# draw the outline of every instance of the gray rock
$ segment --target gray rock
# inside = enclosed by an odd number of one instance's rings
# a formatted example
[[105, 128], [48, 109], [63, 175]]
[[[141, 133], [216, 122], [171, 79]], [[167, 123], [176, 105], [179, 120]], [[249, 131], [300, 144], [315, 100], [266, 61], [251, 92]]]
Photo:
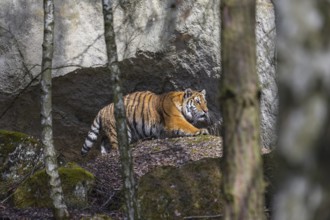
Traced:
[[9, 190], [13, 188], [13, 186], [17, 185], [34, 172], [39, 169], [43, 166], [43, 150], [39, 141], [25, 134], [18, 132], [14, 132], [10, 131], [0, 130], [0, 198], [4, 199], [3, 198], [7, 196]]
[[[36, 77], [40, 72], [42, 51], [43, 29], [43, 5], [42, 1], [34, 1], [4, 0], [0, 2], [0, 56], [0, 92], [12, 93], [16, 94], [27, 85], [31, 78]], [[105, 46], [103, 34], [103, 22], [101, 1], [97, 2], [90, 0], [78, 2], [60, 0], [55, 2], [55, 20], [54, 35], [55, 41], [53, 66], [55, 69], [53, 73], [53, 77], [66, 74], [78, 68], [87, 67], [96, 67], [106, 64], [106, 59]]]
[[0, 172], [1, 170], [0, 180], [5, 181], [19, 182], [34, 169], [38, 169], [43, 163], [43, 151], [40, 142], [35, 139], [34, 138], [22, 133], [2, 130], [0, 130]]

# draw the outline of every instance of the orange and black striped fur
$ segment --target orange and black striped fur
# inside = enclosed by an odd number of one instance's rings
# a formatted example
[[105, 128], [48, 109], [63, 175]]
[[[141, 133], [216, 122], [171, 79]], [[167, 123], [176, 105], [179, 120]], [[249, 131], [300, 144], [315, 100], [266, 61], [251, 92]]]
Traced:
[[[203, 134], [208, 134], [207, 129], [202, 129], [196, 128], [193, 124], [203, 121], [208, 121], [209, 119], [207, 104], [205, 97], [206, 93], [205, 90], [200, 91], [194, 91], [190, 89], [183, 91], [174, 91], [159, 95], [153, 93], [149, 91], [137, 92], [124, 96], [124, 102], [126, 113], [127, 126], [129, 142], [131, 143], [140, 139], [149, 138], [154, 138], [180, 136], [193, 136]], [[107, 137], [113, 150], [118, 148], [117, 135], [115, 127], [114, 104], [111, 103], [100, 110], [95, 118], [81, 151], [82, 155], [86, 155], [96, 141], [101, 129]], [[105, 145], [103, 140], [102, 146]]]

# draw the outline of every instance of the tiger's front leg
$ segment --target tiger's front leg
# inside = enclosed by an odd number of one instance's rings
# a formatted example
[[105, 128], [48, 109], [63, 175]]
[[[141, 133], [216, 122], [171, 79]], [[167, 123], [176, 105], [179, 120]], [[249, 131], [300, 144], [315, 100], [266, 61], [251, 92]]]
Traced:
[[194, 136], [201, 135], [209, 135], [209, 133], [207, 129], [203, 128], [201, 129], [199, 129], [194, 135]]
[[209, 133], [207, 129], [201, 128], [203, 129], [198, 129], [196, 132], [192, 133], [185, 131], [182, 129], [175, 129], [170, 132], [169, 131], [170, 135], [171, 136], [182, 136], [180, 137], [187, 136], [193, 136], [204, 135], [208, 135]]
[[188, 122], [189, 121], [184, 120], [180, 119], [182, 120], [171, 121], [168, 123], [167, 124], [165, 128], [166, 133], [170, 135], [171, 136], [190, 136], [207, 135], [209, 134], [208, 130], [204, 128], [200, 129], [197, 128]]

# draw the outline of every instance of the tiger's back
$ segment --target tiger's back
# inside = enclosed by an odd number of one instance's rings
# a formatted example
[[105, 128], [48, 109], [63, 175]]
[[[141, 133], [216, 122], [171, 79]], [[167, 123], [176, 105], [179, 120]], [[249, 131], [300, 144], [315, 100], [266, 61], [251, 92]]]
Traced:
[[[147, 91], [130, 93], [124, 97], [124, 103], [126, 114], [127, 127], [129, 142], [131, 143], [143, 138], [159, 138], [163, 136], [181, 136], [205, 134], [208, 133], [206, 129], [199, 129], [190, 124], [198, 117], [208, 120], [208, 110], [206, 106], [205, 96], [205, 92], [199, 92], [188, 89], [187, 90], [171, 92], [160, 95]], [[116, 127], [116, 122], [114, 114], [114, 104], [111, 103], [100, 110], [93, 123], [81, 151], [84, 156], [87, 153], [95, 142], [101, 129], [107, 137], [111, 145], [111, 148], [117, 149], [118, 147]], [[198, 102], [204, 105], [197, 111], [195, 106], [190, 102]], [[200, 116], [195, 112], [201, 112]]]
[[[149, 91], [143, 92], [137, 92], [129, 94], [124, 97], [124, 102], [126, 114], [128, 136], [129, 142], [133, 142], [142, 139], [152, 137], [159, 137], [161, 132], [161, 119], [160, 115], [157, 111], [157, 105], [159, 102], [159, 96]], [[118, 147], [116, 128], [115, 124], [116, 122], [114, 114], [114, 105], [112, 102], [111, 104], [103, 108], [100, 112], [102, 120], [102, 127], [105, 133], [109, 137], [110, 141], [114, 148]]]

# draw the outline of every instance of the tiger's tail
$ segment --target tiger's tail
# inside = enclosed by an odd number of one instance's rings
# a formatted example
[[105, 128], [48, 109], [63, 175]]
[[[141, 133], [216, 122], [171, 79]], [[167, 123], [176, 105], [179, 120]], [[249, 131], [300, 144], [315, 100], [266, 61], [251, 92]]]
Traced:
[[101, 129], [101, 116], [100, 111], [95, 118], [91, 126], [91, 127], [90, 131], [89, 131], [82, 148], [81, 151], [81, 155], [84, 156], [89, 152], [95, 142], [96, 142]]

